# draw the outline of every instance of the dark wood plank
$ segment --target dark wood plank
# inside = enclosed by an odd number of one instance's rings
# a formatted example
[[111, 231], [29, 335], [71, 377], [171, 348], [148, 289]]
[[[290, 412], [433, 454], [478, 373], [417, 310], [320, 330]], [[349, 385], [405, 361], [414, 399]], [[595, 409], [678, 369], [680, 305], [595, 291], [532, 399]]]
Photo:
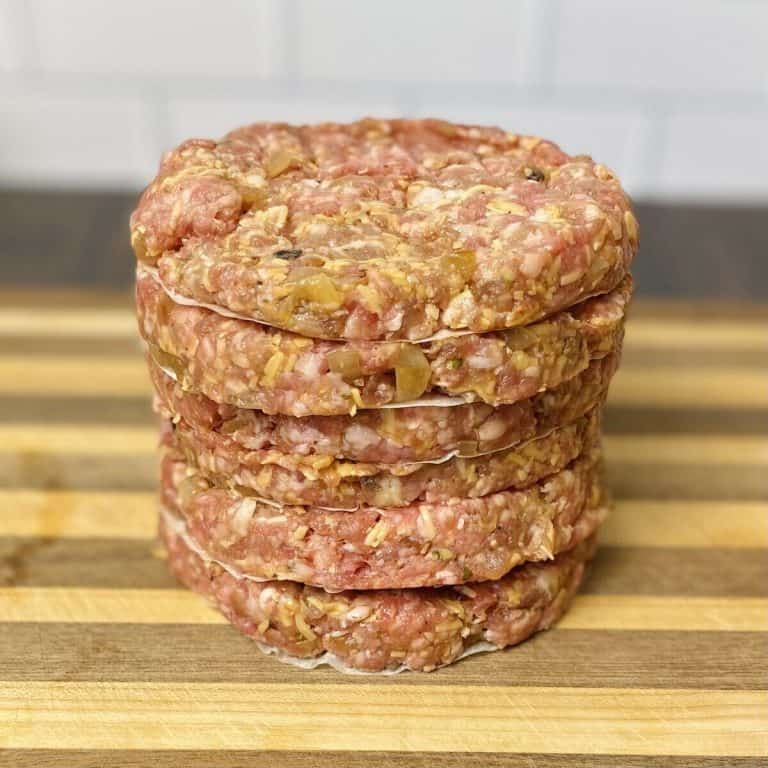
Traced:
[[[19, 308], [39, 307], [69, 309], [74, 308], [107, 309], [118, 309], [133, 312], [133, 288], [132, 280], [119, 289], [101, 285], [97, 286], [76, 284], [48, 284], [41, 281], [22, 284], [11, 279], [0, 282], [0, 306]], [[5, 262], [0, 260], [0, 267], [5, 267]], [[0, 192], [0, 202], [2, 199], [2, 192]], [[0, 255], [5, 251], [0, 250]]]
[[763, 411], [709, 408], [703, 409], [670, 408], [614, 405], [609, 403], [605, 410], [603, 421], [604, 432], [614, 434], [680, 434], [684, 433], [703, 434], [753, 435], [765, 435], [768, 427], [768, 415]]
[[768, 552], [763, 549], [717, 549], [614, 547], [599, 547], [591, 572], [581, 590], [585, 594], [675, 595], [720, 597], [737, 596], [768, 597]]
[[93, 454], [59, 454], [52, 452], [32, 451], [4, 453], [0, 445], [0, 487], [13, 488], [24, 487], [50, 489], [139, 490], [154, 490], [157, 485], [157, 457], [152, 453], [121, 457]]
[[157, 556], [159, 544], [150, 540], [9, 538], [2, 537], [0, 541], [0, 585], [5, 586], [122, 588], [173, 588], [178, 585], [168, 572], [164, 561]]
[[[0, 258], [0, 283], [41, 286], [100, 286], [127, 290], [132, 280], [134, 261], [128, 238], [128, 216], [137, 203], [138, 193], [132, 190], [42, 190], [0, 189], [0, 231], [4, 233], [0, 253], [13, 254], [13, 258]], [[637, 279], [639, 296], [674, 297], [715, 297], [737, 299], [765, 299], [768, 282], [768, 262], [754, 255], [768, 252], [768, 232], [765, 227], [766, 206], [734, 206], [688, 205], [640, 201], [635, 205], [641, 228], [642, 249], [633, 266]], [[725, 310], [701, 304], [690, 307], [674, 307], [669, 310], [687, 316], [722, 316]], [[742, 319], [750, 312], [747, 306], [739, 303], [733, 313]], [[652, 311], [660, 317], [665, 305], [657, 303]], [[760, 317], [766, 317], [764, 306], [757, 308]]]
[[644, 462], [640, 463], [609, 461], [605, 464], [608, 486], [617, 498], [671, 499], [690, 500], [748, 500], [761, 501], [768, 498], [768, 472], [764, 466], [752, 465], [673, 465], [662, 463]]
[[[0, 336], [0, 355], [29, 356], [65, 355], [98, 357], [119, 355], [134, 356], [138, 362], [143, 355], [143, 347], [137, 333], [136, 337], [120, 336], [110, 338], [66, 337], [61, 338], [36, 336], [29, 337], [17, 336]], [[98, 364], [97, 360], [92, 364]]]
[[[768, 419], [765, 412], [747, 410], [719, 409], [695, 409], [623, 406], [608, 404], [603, 423], [605, 433], [616, 434], [680, 434], [685, 433], [704, 434], [765, 435]], [[111, 424], [153, 424], [156, 420], [151, 410], [149, 397], [83, 397], [71, 396], [37, 397], [8, 394], [0, 398], [0, 422]]]
[[[153, 453], [124, 457], [100, 456], [96, 453], [79, 454], [42, 451], [4, 452], [0, 445], [0, 487], [12, 488], [25, 487], [46, 489], [99, 490], [154, 490], [157, 485], [157, 459]], [[768, 497], [768, 475], [764, 467], [755, 465], [702, 466], [681, 464], [676, 466], [652, 463], [632, 463], [609, 461], [607, 465], [607, 478], [609, 486], [617, 498], [740, 500], [762, 500]]]
[[643, 346], [626, 343], [622, 356], [622, 367], [643, 368], [684, 368], [690, 366], [715, 369], [721, 367], [758, 367], [768, 371], [768, 330], [766, 330], [766, 342], [764, 350], [754, 349], [732, 348], [717, 346], [709, 349], [695, 348], [691, 349], [659, 348], [653, 345]]
[[[28, 356], [45, 355], [69, 355], [83, 357], [94, 357], [119, 355], [134, 356], [138, 362], [145, 352], [137, 332], [135, 336], [95, 337], [0, 336], [0, 355]], [[715, 368], [721, 366], [748, 367], [768, 367], [768, 352], [752, 349], [717, 347], [710, 349], [681, 349], [625, 344], [621, 366], [650, 368], [657, 367], [680, 367], [693, 366]]]
[[[542, 633], [509, 652], [476, 655], [432, 675], [405, 674], [393, 677], [375, 677], [376, 684], [411, 685], [443, 685], [447, 684], [562, 687], [655, 688], [693, 688], [727, 690], [759, 690], [768, 686], [768, 646], [759, 632], [560, 630]], [[249, 640], [226, 625], [128, 624], [20, 623], [0, 626], [0, 680], [17, 681], [273, 683], [316, 684], [330, 682], [364, 686], [370, 678], [338, 674], [324, 667], [310, 673], [261, 655]]]
[[[602, 546], [594, 560], [591, 574], [581, 591], [588, 594], [628, 594], [703, 596], [715, 597], [768, 595], [768, 555], [762, 549], [692, 549]], [[168, 588], [176, 585], [167, 572], [164, 561], [157, 557], [157, 544], [150, 540], [80, 539], [53, 539], [2, 537], [0, 541], [0, 583], [5, 586], [129, 588]]]
[[573, 768], [715, 768], [765, 768], [762, 758], [744, 757], [608, 755], [576, 754], [425, 753], [421, 752], [285, 752], [240, 750], [236, 751], [140, 750], [15, 750], [0, 752], [0, 766], [11, 768], [432, 768], [439, 766], [446, 768]]
[[[734, 206], [656, 203], [642, 201], [636, 205], [641, 231], [641, 250], [633, 265], [640, 295], [681, 298], [702, 297], [757, 299], [768, 299], [768, 262], [755, 256], [768, 253], [768, 231], [764, 226], [766, 206]], [[695, 309], [701, 317], [708, 310], [703, 302]], [[746, 307], [738, 311], [738, 317], [745, 317]]]
[[89, 397], [66, 396], [44, 397], [33, 397], [22, 395], [4, 395], [0, 400], [0, 423], [21, 423], [70, 424], [75, 423], [85, 425], [108, 424], [123, 424], [132, 426], [156, 424], [157, 418], [152, 411], [150, 397]]
[[0, 230], [3, 234], [2, 251], [4, 255], [0, 260], [0, 283], [21, 285], [65, 287], [108, 286], [117, 290], [126, 290], [133, 279], [135, 260], [129, 244], [128, 218], [137, 198], [134, 194], [119, 191], [8, 189], [0, 191]]

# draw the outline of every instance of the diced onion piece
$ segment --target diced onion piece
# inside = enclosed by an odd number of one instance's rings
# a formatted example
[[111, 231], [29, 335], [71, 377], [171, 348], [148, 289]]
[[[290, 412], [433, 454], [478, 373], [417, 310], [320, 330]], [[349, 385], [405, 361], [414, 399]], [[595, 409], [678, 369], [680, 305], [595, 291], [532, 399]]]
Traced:
[[513, 350], [520, 350], [528, 348], [537, 342], [537, 336], [535, 332], [528, 328], [523, 326], [506, 330], [504, 334], [505, 343], [508, 349]]
[[340, 348], [328, 353], [327, 358], [328, 366], [332, 372], [340, 374], [342, 378], [345, 382], [350, 383], [362, 376], [362, 361], [358, 352], [351, 349]]
[[153, 344], [149, 344], [149, 350], [152, 357], [160, 367], [173, 371], [178, 381], [182, 383], [185, 373], [185, 367], [182, 360], [178, 357], [166, 352]]
[[464, 283], [469, 282], [474, 273], [476, 265], [476, 257], [474, 251], [468, 250], [460, 250], [447, 255], [444, 258], [448, 269], [453, 271], [459, 274]]
[[145, 236], [142, 229], [138, 228], [131, 233], [131, 245], [137, 259], [140, 262], [153, 265], [157, 260], [157, 254], [150, 254], [147, 245]]
[[396, 386], [396, 401], [403, 401], [415, 399], [422, 395], [427, 388], [431, 377], [431, 369], [428, 361], [424, 353], [417, 345], [404, 345], [400, 351], [398, 361], [395, 368]]
[[283, 150], [279, 150], [268, 157], [265, 167], [265, 172], [268, 178], [273, 178], [279, 175], [289, 168], [297, 158]]
[[306, 276], [296, 283], [294, 294], [296, 298], [305, 300], [331, 309], [335, 309], [341, 306], [343, 295], [336, 287], [333, 282], [327, 275], [321, 274]]
[[467, 440], [458, 442], [456, 446], [456, 450], [459, 456], [472, 456], [478, 452], [478, 443], [475, 441]]

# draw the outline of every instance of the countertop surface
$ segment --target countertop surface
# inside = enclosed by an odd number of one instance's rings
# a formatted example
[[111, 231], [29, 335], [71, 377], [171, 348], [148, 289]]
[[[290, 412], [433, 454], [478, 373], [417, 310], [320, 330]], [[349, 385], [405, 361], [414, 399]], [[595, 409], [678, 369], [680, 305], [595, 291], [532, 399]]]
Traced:
[[0, 291], [0, 748], [0, 766], [433, 766], [758, 766], [768, 750], [768, 455], [765, 335], [768, 309], [637, 301], [629, 324], [624, 365], [612, 389], [605, 430], [608, 474], [617, 502], [587, 584], [560, 625], [513, 650], [473, 657], [431, 675], [343, 676], [326, 668], [306, 673], [264, 656], [195, 595], [178, 587], [168, 574], [155, 538], [155, 424], [149, 408], [149, 387], [128, 300], [84, 293]]

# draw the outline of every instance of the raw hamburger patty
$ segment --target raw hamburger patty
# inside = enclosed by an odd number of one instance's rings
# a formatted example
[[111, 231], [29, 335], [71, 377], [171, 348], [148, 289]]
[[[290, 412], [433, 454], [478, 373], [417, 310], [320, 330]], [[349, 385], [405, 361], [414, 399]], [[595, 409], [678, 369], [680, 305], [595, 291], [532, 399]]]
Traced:
[[620, 347], [624, 316], [633, 286], [628, 276], [614, 292], [594, 298], [532, 325], [496, 333], [463, 335], [418, 345], [405, 342], [337, 342], [319, 341], [272, 329], [252, 322], [224, 317], [207, 309], [174, 304], [151, 274], [141, 270], [137, 277], [136, 294], [140, 330], [157, 362], [174, 373], [184, 389], [204, 394], [217, 402], [293, 416], [353, 414], [358, 408], [374, 408], [397, 402], [411, 401], [428, 392], [481, 400], [492, 405], [516, 402], [564, 382], [584, 370], [592, 359], [603, 357]]
[[320, 586], [328, 590], [434, 586], [497, 579], [523, 561], [548, 559], [591, 535], [607, 514], [599, 480], [598, 451], [594, 449], [566, 469], [524, 490], [502, 492], [476, 499], [453, 499], [440, 503], [418, 503], [402, 508], [361, 508], [354, 512], [295, 506], [278, 507], [229, 489], [213, 487], [203, 476], [189, 473], [189, 467], [170, 453], [163, 459], [161, 496], [164, 509], [184, 519], [193, 542], [221, 564], [260, 579], [290, 580]]
[[215, 432], [192, 429], [182, 421], [168, 427], [174, 431], [173, 440], [190, 465], [218, 485], [227, 485], [282, 504], [298, 504], [350, 510], [363, 506], [403, 507], [417, 500], [436, 502], [463, 497], [474, 498], [509, 489], [525, 487], [563, 468], [599, 439], [599, 409], [595, 408], [591, 414], [542, 436], [501, 451], [473, 458], [454, 458], [438, 463], [399, 464], [361, 463], [316, 456], [304, 457], [272, 450], [248, 450], [226, 436]]
[[448, 458], [452, 454], [469, 457], [502, 449], [543, 434], [560, 424], [567, 424], [581, 417], [601, 400], [618, 365], [619, 356], [617, 352], [592, 362], [582, 373], [553, 389], [544, 391], [526, 400], [493, 408], [487, 404], [476, 403], [447, 407], [421, 407], [363, 410], [352, 416], [317, 416], [300, 418], [265, 414], [259, 411], [216, 403], [203, 395], [184, 392], [180, 385], [149, 359], [150, 374], [157, 394], [155, 406], [163, 418], [186, 422], [191, 428], [217, 432], [249, 450], [275, 450], [300, 456], [318, 456], [366, 462], [390, 463], [424, 461]]
[[188, 547], [183, 538], [165, 519], [161, 519], [160, 532], [167, 549], [169, 564], [176, 577], [188, 587], [206, 596], [241, 632], [259, 642], [264, 649], [274, 649], [295, 658], [312, 658], [328, 653], [348, 668], [373, 672], [402, 667], [426, 671], [451, 663], [483, 640], [499, 648], [519, 643], [535, 632], [549, 627], [564, 613], [583, 578], [586, 564], [595, 550], [591, 538], [550, 562], [523, 565], [499, 580], [453, 587], [399, 590], [352, 591], [330, 594], [320, 589], [282, 581], [257, 582], [235, 576]]
[[443, 329], [492, 330], [527, 324], [597, 293], [610, 290], [623, 278], [637, 248], [637, 224], [628, 199], [611, 171], [585, 156], [571, 157], [550, 142], [493, 129], [433, 121], [384, 121], [368, 119], [348, 125], [328, 124], [297, 127], [284, 124], [256, 124], [234, 131], [220, 141], [189, 140], [164, 157], [157, 177], [144, 193], [131, 219], [132, 243], [139, 261], [157, 265], [163, 280], [173, 291], [201, 302], [214, 303], [257, 320], [312, 337], [332, 339], [423, 339]]

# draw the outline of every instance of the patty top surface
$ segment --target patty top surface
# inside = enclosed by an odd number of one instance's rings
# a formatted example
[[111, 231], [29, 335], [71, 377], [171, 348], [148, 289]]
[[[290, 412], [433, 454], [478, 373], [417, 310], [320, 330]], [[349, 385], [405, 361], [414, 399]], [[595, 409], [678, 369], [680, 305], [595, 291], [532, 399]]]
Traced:
[[553, 143], [496, 128], [459, 125], [436, 120], [363, 120], [345, 125], [331, 123], [301, 126], [265, 122], [237, 129], [220, 140], [188, 140], [164, 156], [157, 176], [143, 194], [131, 220], [132, 241], [138, 260], [157, 266], [164, 285], [174, 294], [309, 336], [358, 339], [422, 339], [448, 329], [482, 331], [525, 324], [619, 283], [637, 249], [637, 226], [628, 199], [612, 172], [586, 156], [571, 157]]

